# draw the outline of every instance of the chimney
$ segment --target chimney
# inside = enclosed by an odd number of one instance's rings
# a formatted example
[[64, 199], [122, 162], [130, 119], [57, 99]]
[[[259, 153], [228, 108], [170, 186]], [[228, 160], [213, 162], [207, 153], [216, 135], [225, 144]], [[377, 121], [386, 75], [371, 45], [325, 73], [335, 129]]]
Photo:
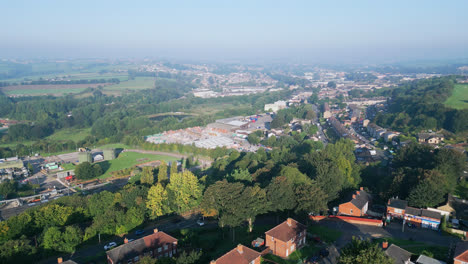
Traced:
[[292, 224], [292, 218], [288, 218], [287, 221], [288, 226], [291, 226]]
[[63, 258], [61, 257], [60, 256], [57, 260], [57, 263], [59, 264], [63, 262]]
[[355, 199], [356, 197], [356, 195], [354, 193], [352, 196], [352, 199]]
[[216, 262], [217, 261], [213, 260], [209, 263], [212, 264], [216, 264]]
[[364, 191], [363, 187], [360, 187], [360, 190], [363, 191]]
[[240, 243], [237, 247], [237, 251], [241, 254], [243, 254], [243, 247]]
[[388, 247], [388, 241], [383, 241], [382, 243], [382, 247], [383, 249], [387, 249]]
[[124, 238], [124, 244], [127, 244], [129, 242], [127, 238]]
[[360, 191], [356, 191], [356, 195], [360, 195]]
[[159, 230], [156, 228], [154, 229], [154, 233], [158, 233]]

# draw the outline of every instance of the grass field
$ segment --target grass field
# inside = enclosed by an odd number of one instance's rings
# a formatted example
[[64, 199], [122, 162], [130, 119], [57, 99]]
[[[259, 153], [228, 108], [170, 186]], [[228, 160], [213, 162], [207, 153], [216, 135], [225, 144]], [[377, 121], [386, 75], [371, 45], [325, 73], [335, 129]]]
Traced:
[[313, 225], [309, 227], [308, 228], [308, 232], [313, 234], [319, 236], [321, 240], [326, 242], [328, 243], [332, 243], [336, 241], [342, 234], [343, 233], [337, 230], [333, 229], [332, 229], [322, 226], [317, 225]]
[[137, 77], [133, 80], [130, 80], [121, 82], [118, 84], [111, 85], [104, 88], [104, 90], [124, 90], [128, 89], [129, 90], [150, 89], [154, 87], [155, 79], [156, 78], [150, 77]]
[[31, 95], [29, 96], [46, 95], [56, 95], [58, 96], [70, 93], [79, 93], [85, 90], [90, 87], [96, 87], [100, 85], [105, 85], [103, 84], [63, 84], [59, 85], [25, 85], [9, 86], [1, 88], [2, 92], [10, 96], [18, 95], [19, 96], [26, 96]]
[[120, 153], [117, 159], [108, 161], [101, 162], [99, 163], [103, 169], [105, 173], [101, 176], [99, 178], [103, 179], [111, 176], [111, 172], [117, 171], [122, 169], [129, 168], [135, 165], [157, 160], [172, 161], [178, 160], [177, 158], [161, 155], [146, 154], [142, 153], [130, 152], [124, 152]]
[[64, 141], [71, 140], [76, 142], [77, 141], [85, 139], [86, 137], [90, 135], [91, 128], [87, 128], [83, 129], [62, 129], [47, 137], [46, 139], [54, 140], [59, 141]]
[[449, 107], [457, 109], [464, 109], [468, 108], [468, 84], [456, 84], [453, 92], [451, 96], [446, 100], [444, 104]]

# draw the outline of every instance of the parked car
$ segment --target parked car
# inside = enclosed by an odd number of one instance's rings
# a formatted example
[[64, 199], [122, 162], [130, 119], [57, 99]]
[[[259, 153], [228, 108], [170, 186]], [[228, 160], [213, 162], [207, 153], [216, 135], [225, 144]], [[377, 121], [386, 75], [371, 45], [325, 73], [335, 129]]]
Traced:
[[204, 226], [205, 224], [203, 220], [204, 219], [199, 219], [198, 218], [197, 223], [199, 226]]
[[108, 243], [108, 244], [104, 246], [104, 250], [108, 250], [118, 245], [117, 244], [116, 242], [112, 242]]
[[135, 233], [135, 235], [139, 236], [144, 234], [145, 232], [145, 230], [136, 230]]

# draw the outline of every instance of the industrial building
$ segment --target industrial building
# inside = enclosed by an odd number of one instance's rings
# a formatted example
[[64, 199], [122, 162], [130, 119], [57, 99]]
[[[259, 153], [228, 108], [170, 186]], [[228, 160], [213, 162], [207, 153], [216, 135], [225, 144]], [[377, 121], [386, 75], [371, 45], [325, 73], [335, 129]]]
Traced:
[[91, 152], [87, 151], [85, 152], [79, 152], [78, 155], [79, 159], [79, 163], [87, 162], [92, 163], [92, 161], [93, 161]]
[[103, 150], [104, 160], [112, 160], [116, 158], [116, 150], [112, 148], [110, 149], [105, 149]]

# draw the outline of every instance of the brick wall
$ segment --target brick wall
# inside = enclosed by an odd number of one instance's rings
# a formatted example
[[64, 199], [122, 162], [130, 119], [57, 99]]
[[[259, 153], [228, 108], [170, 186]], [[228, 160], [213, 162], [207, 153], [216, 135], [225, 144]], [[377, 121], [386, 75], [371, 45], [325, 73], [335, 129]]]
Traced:
[[346, 203], [344, 203], [339, 205], [339, 213], [342, 214], [354, 216], [362, 216], [362, 214], [361, 210], [357, 208], [350, 202]]

